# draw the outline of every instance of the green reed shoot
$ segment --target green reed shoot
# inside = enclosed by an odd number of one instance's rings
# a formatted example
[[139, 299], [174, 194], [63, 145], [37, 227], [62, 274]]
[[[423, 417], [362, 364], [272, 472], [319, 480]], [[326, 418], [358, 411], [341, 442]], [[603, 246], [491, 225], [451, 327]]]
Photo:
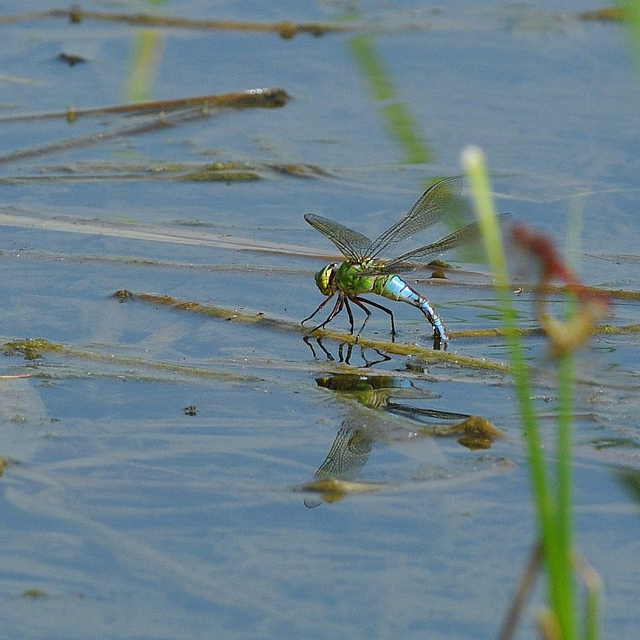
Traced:
[[[573, 393], [573, 368], [571, 354], [558, 357], [558, 406], [557, 465], [555, 469], [555, 488], [550, 478], [551, 462], [545, 458], [541, 433], [532, 397], [530, 375], [517, 329], [516, 313], [511, 300], [509, 279], [507, 273], [501, 235], [482, 151], [476, 148], [468, 148], [463, 153], [462, 162], [468, 174], [475, 205], [482, 229], [486, 252], [494, 275], [499, 303], [502, 313], [509, 356], [512, 362], [517, 398], [523, 422], [524, 436], [527, 448], [532, 486], [537, 516], [547, 583], [549, 606], [563, 640], [573, 640], [576, 636], [572, 502], [573, 498], [571, 466], [571, 440]], [[591, 634], [597, 625], [590, 624], [585, 630], [587, 637], [597, 638]], [[588, 607], [588, 613], [595, 609]]]
[[638, 71], [640, 71], [640, 0], [618, 0], [617, 5], [623, 13], [624, 19], [627, 25], [627, 29], [630, 46], [635, 63]]

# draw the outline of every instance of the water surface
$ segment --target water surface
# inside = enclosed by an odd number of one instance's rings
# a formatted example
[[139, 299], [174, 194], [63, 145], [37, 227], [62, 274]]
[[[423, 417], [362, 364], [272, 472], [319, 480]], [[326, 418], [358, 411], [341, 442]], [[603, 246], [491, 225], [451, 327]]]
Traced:
[[[426, 10], [421, 3], [357, 3], [348, 17], [341, 3], [208, 3], [194, 2], [83, 4], [85, 10], [247, 21], [355, 24], [354, 31], [284, 39], [273, 33], [142, 27], [88, 19], [76, 25], [52, 17], [1, 25], [2, 117], [280, 86], [292, 99], [282, 108], [214, 111], [186, 121], [167, 112], [168, 125], [144, 132], [131, 130], [159, 118], [108, 114], [68, 123], [64, 118], [5, 122], [0, 129], [0, 263], [2, 267], [0, 331], [4, 342], [39, 337], [63, 349], [6, 350], [0, 383], [0, 454], [16, 461], [1, 479], [0, 608], [11, 638], [393, 638], [483, 638], [495, 636], [535, 536], [526, 463], [510, 377], [502, 371], [355, 348], [347, 364], [338, 342], [327, 339], [313, 354], [296, 325], [322, 301], [312, 275], [336, 250], [302, 220], [306, 210], [333, 218], [373, 237], [406, 211], [433, 177], [460, 174], [459, 154], [467, 144], [480, 144], [488, 155], [500, 209], [554, 236], [563, 249], [570, 212], [581, 214], [580, 274], [588, 284], [637, 292], [640, 278], [637, 255], [638, 87], [620, 24], [580, 21], [583, 2], [525, 6], [470, 2]], [[606, 583], [605, 636], [638, 638], [638, 501], [637, 336], [598, 335], [579, 356], [575, 436], [577, 544]], [[419, 432], [426, 424], [372, 407], [374, 393], [344, 395], [318, 385], [318, 377], [353, 373], [393, 375], [399, 382], [385, 401], [431, 410], [480, 415], [494, 422], [507, 436], [480, 452], [461, 446], [455, 437], [430, 439]], [[437, 305], [452, 332], [498, 327], [499, 316], [483, 265], [458, 263], [463, 269], [443, 284], [418, 271], [410, 281]], [[354, 478], [369, 490], [307, 508], [301, 487], [312, 480], [341, 428], [359, 429], [370, 451]], [[534, 335], [525, 342], [536, 373], [536, 396], [551, 449], [555, 407], [554, 375], [543, 338]], [[430, 330], [416, 308], [394, 305], [400, 341], [428, 347]], [[500, 338], [453, 340], [452, 352], [504, 364], [507, 354]], [[111, 295], [120, 289], [196, 302], [219, 310], [216, 317]], [[636, 323], [637, 302], [619, 300], [609, 321], [620, 328]], [[516, 299], [522, 327], [538, 325], [530, 294]], [[367, 338], [388, 340], [388, 317], [379, 312], [368, 323]], [[544, 595], [538, 588], [518, 637], [535, 638], [532, 618]], [[188, 179], [213, 162], [229, 172], [220, 180]], [[406, 115], [410, 141], [395, 132], [389, 111]], [[84, 58], [73, 67], [58, 58], [60, 52]], [[26, 2], [21, 10], [39, 11], [40, 3]]]

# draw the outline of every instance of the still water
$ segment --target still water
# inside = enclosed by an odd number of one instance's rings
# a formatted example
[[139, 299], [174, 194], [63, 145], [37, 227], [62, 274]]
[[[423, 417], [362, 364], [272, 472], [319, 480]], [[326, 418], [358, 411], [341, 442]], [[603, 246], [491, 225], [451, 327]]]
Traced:
[[[432, 178], [461, 174], [459, 155], [467, 144], [480, 144], [488, 156], [499, 209], [549, 234], [564, 251], [568, 228], [581, 241], [567, 253], [586, 283], [632, 293], [640, 288], [637, 246], [639, 87], [621, 24], [582, 20], [580, 14], [599, 5], [569, 2], [528, 5], [466, 2], [440, 7], [414, 3], [218, 3], [195, 1], [83, 3], [87, 15], [76, 25], [56, 13], [0, 23], [0, 81], [3, 91], [0, 134], [0, 334], [3, 344], [30, 338], [44, 341], [4, 347], [0, 384], [0, 455], [11, 462], [0, 479], [0, 615], [11, 638], [495, 638], [535, 535], [526, 461], [504, 344], [499, 337], [454, 338], [458, 332], [499, 327], [499, 315], [485, 266], [462, 261], [443, 283], [420, 270], [410, 283], [437, 305], [454, 337], [449, 351], [461, 360], [427, 358], [431, 330], [418, 310], [392, 302], [401, 344], [416, 345], [413, 352], [304, 339], [298, 324], [323, 300], [312, 276], [337, 250], [301, 217], [310, 210], [374, 237], [407, 211]], [[575, 421], [577, 545], [607, 585], [603, 637], [634, 639], [640, 634], [638, 508], [638, 336], [598, 334], [579, 355]], [[271, 108], [82, 114], [83, 109], [242, 91], [259, 87], [280, 88], [290, 97], [281, 107]], [[340, 28], [320, 36], [186, 26], [141, 26], [106, 18], [143, 12], [159, 16], [243, 22], [329, 24]], [[551, 452], [555, 410], [554, 372], [542, 337], [533, 334], [524, 342], [535, 373], [535, 392]], [[460, 421], [444, 414], [481, 415], [504, 434], [486, 449], [471, 449], [459, 435], [433, 436], [433, 430]], [[352, 491], [303, 493], [340, 438], [351, 447], [344, 463]], [[629, 295], [616, 301], [610, 324], [623, 328], [637, 323], [637, 301]], [[516, 298], [521, 327], [538, 326], [530, 293]], [[388, 343], [388, 316], [376, 312], [364, 337]], [[532, 620], [545, 595], [539, 586], [517, 637], [535, 638]], [[361, 380], [356, 393], [326, 379], [347, 374]], [[161, 296], [202, 305], [176, 309], [163, 304]], [[13, 116], [54, 112], [63, 116], [20, 120]], [[41, 11], [39, 2], [23, 2], [21, 11]], [[349, 328], [344, 317], [334, 322], [337, 332]], [[122, 290], [150, 296], [112, 297]]]

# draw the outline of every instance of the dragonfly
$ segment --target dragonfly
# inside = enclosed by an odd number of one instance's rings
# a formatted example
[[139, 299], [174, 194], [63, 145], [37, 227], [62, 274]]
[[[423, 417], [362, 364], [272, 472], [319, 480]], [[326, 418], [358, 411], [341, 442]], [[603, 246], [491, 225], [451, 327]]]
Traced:
[[454, 247], [475, 242], [480, 236], [478, 223], [472, 223], [435, 242], [404, 253], [392, 259], [383, 260], [380, 256], [400, 243], [440, 221], [453, 211], [459, 202], [463, 186], [461, 177], [449, 177], [441, 180], [428, 188], [411, 208], [408, 213], [374, 240], [337, 222], [315, 214], [305, 214], [304, 219], [333, 243], [346, 258], [343, 262], [328, 264], [315, 274], [316, 286], [326, 298], [302, 324], [311, 320], [337, 294], [335, 305], [326, 320], [310, 331], [316, 331], [326, 326], [346, 307], [352, 335], [354, 331], [354, 320], [350, 302], [364, 311], [365, 318], [358, 332], [358, 339], [371, 315], [370, 306], [383, 311], [389, 315], [391, 322], [391, 333], [395, 338], [396, 330], [393, 312], [382, 304], [361, 296], [367, 294], [376, 294], [391, 300], [404, 302], [419, 308], [433, 327], [433, 344], [435, 350], [446, 349], [450, 339], [442, 317], [428, 299], [412, 288], [397, 273], [415, 270], [419, 265], [427, 264]]

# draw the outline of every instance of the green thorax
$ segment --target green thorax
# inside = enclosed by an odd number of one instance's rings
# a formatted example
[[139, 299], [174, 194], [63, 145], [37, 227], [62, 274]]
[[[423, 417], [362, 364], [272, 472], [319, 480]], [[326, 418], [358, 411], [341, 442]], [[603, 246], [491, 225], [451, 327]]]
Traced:
[[376, 265], [376, 261], [371, 260], [355, 264], [349, 260], [345, 260], [339, 267], [336, 273], [336, 278], [339, 289], [348, 294], [363, 294], [372, 292], [381, 295], [388, 278], [393, 276], [385, 275], [362, 275], [363, 272], [369, 271]]

